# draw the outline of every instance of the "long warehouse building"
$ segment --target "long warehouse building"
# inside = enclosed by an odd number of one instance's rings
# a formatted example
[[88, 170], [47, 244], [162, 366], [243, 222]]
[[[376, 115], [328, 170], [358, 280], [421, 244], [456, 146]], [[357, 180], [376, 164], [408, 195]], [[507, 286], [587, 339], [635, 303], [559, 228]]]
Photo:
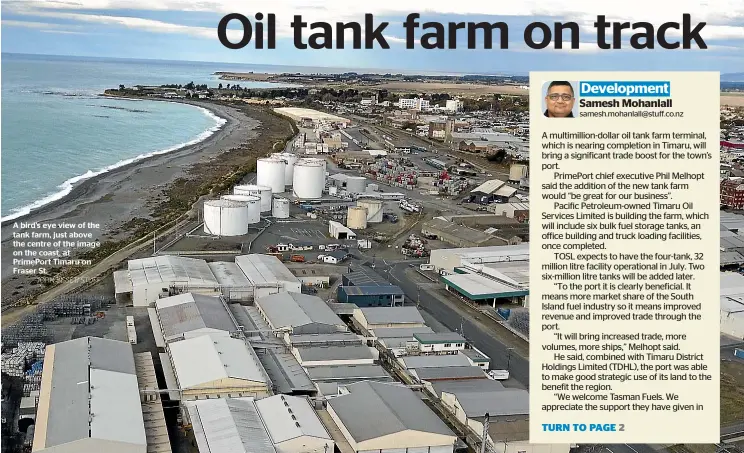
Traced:
[[134, 357], [130, 343], [93, 337], [84, 337], [48, 346], [45, 353], [45, 358], [32, 451], [48, 453], [93, 453], [106, 452], [129, 453], [147, 453], [146, 434]]

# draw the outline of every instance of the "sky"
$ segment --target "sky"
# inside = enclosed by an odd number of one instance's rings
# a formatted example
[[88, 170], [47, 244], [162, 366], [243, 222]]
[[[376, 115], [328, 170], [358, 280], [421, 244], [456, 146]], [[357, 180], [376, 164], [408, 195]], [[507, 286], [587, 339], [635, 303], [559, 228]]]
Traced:
[[[514, 0], [507, 2], [476, 0], [443, 1], [437, 0], [376, 0], [371, 2], [300, 0], [97, 0], [3, 0], [2, 5], [2, 52], [124, 58], [200, 61], [366, 69], [419, 70], [460, 73], [519, 74], [541, 70], [710, 70], [725, 73], [744, 72], [744, 0], [678, 0], [661, 3], [647, 0], [604, 1], [588, 0]], [[657, 27], [666, 22], [681, 22], [683, 13], [690, 13], [693, 25], [705, 21], [701, 34], [709, 48], [687, 50], [631, 49], [628, 40], [633, 31], [624, 30], [621, 50], [604, 50], [597, 47], [594, 23], [598, 15], [605, 15], [608, 21], [648, 22]], [[297, 13], [307, 22], [364, 22], [365, 13], [373, 14], [375, 23], [390, 22], [384, 33], [391, 48], [364, 50], [301, 50], [295, 48], [290, 23]], [[467, 50], [467, 32], [457, 33], [458, 50], [421, 49], [419, 41], [424, 22], [436, 22], [504, 22], [508, 24], [508, 49], [498, 49], [498, 37], [494, 49]], [[252, 48], [252, 44], [237, 50], [224, 47], [216, 36], [219, 22], [226, 14], [239, 13], [252, 19], [257, 12], [275, 14], [277, 42], [274, 50]], [[556, 22], [576, 22], [579, 26], [580, 49], [531, 49], [525, 44], [524, 31], [527, 24], [540, 21], [552, 26]], [[406, 49], [403, 23], [409, 13], [420, 13], [415, 49]], [[236, 43], [242, 34], [240, 24], [234, 20], [230, 25], [229, 37]], [[673, 30], [667, 35], [670, 41], [679, 39], [680, 32]], [[306, 30], [303, 36], [304, 43], [311, 32]]]

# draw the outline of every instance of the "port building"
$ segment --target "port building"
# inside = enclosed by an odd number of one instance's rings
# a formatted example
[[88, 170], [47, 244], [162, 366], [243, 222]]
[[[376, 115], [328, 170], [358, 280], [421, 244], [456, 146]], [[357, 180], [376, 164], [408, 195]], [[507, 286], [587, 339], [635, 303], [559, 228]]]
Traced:
[[127, 261], [127, 268], [114, 272], [115, 295], [118, 302], [138, 306], [153, 306], [159, 298], [187, 292], [216, 296], [221, 295], [228, 301], [244, 302], [253, 300], [257, 297], [282, 292], [301, 292], [301, 282], [277, 257], [261, 254], [237, 255], [234, 262], [220, 262], [208, 263], [204, 260], [177, 256], [157, 256]]
[[220, 334], [228, 336], [238, 331], [238, 327], [225, 302], [221, 296], [210, 296], [194, 293], [185, 293], [169, 297], [158, 299], [155, 308], [149, 308], [150, 317], [157, 346], [163, 348], [167, 343], [206, 334]]
[[425, 321], [416, 307], [410, 306], [404, 307], [370, 307], [353, 309], [353, 317], [356, 322], [367, 331], [383, 328], [405, 328], [426, 327]]
[[119, 453], [148, 453], [147, 439], [133, 352], [130, 343], [93, 337], [84, 337], [47, 346], [39, 398], [32, 451], [48, 453], [95, 453], [114, 450]]
[[267, 322], [271, 329], [277, 331], [278, 336], [284, 333], [297, 334], [329, 334], [349, 330], [345, 324], [321, 298], [315, 296], [296, 293], [289, 293], [285, 292], [257, 298], [256, 305], [261, 316]]
[[[181, 389], [181, 401], [215, 398], [240, 397], [261, 397], [270, 395], [271, 383], [253, 348], [245, 340], [212, 333], [208, 333], [200, 336], [170, 343], [167, 352], [176, 382], [169, 383], [168, 387]], [[165, 371], [167, 382], [169, 372]]]
[[335, 443], [315, 412], [307, 398], [284, 395], [277, 395], [259, 400], [251, 398], [228, 398], [187, 402], [188, 418], [191, 423], [199, 451], [217, 453], [320, 453], [333, 452]]
[[452, 453], [457, 437], [437, 415], [409, 388], [397, 384], [366, 381], [353, 384], [346, 387], [347, 393], [327, 400], [327, 409], [330, 416], [354, 451], [411, 452], [418, 451], [432, 453]]

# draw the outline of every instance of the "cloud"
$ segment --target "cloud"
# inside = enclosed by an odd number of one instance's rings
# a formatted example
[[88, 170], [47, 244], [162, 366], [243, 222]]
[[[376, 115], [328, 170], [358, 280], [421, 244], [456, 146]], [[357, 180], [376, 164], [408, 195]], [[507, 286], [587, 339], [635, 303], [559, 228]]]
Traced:
[[42, 31], [47, 31], [72, 28], [75, 29], [80, 28], [80, 25], [75, 25], [61, 24], [42, 22], [29, 21], [9, 20], [2, 20], [2, 25], [4, 26], [26, 28], [39, 29]]

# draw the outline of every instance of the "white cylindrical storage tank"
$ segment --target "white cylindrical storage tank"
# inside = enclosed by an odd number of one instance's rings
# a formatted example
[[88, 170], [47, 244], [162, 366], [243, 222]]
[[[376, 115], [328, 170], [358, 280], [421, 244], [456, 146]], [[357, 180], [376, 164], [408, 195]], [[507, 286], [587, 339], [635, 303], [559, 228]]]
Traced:
[[298, 155], [290, 153], [275, 153], [271, 157], [284, 160], [286, 164], [285, 171], [285, 186], [292, 186], [293, 182], [294, 164], [298, 161], [299, 157]]
[[367, 212], [367, 223], [379, 223], [383, 221], [383, 205], [380, 200], [368, 199], [367, 199], [357, 201], [357, 206], [365, 208]]
[[302, 199], [317, 199], [322, 197], [322, 193], [325, 186], [325, 161], [318, 159], [308, 158], [306, 159], [301, 159], [295, 164], [293, 178], [293, 192], [296, 197]]
[[352, 207], [354, 206], [348, 208], [347, 219], [347, 227], [351, 229], [365, 229], [367, 226], [367, 210], [363, 207]]
[[257, 175], [256, 184], [269, 187], [276, 194], [285, 192], [285, 173], [286, 163], [283, 159], [269, 158], [262, 158], [257, 160]]
[[254, 224], [260, 222], [260, 206], [261, 202], [260, 197], [251, 195], [236, 195], [225, 195], [221, 197], [221, 199], [233, 201], [243, 203], [248, 207], [248, 224]]
[[273, 201], [273, 207], [272, 214], [274, 218], [284, 219], [289, 218], [290, 210], [290, 201], [285, 198], [275, 198]]
[[219, 199], [220, 200], [208, 200], [204, 202], [204, 231], [208, 234], [220, 236], [239, 236], [247, 234], [248, 230], [248, 205], [243, 202]]
[[261, 212], [271, 211], [272, 207], [272, 191], [270, 187], [257, 185], [239, 185], [234, 187], [233, 192], [236, 195], [247, 195], [260, 197]]
[[346, 188], [347, 192], [354, 194], [361, 194], [365, 192], [366, 186], [366, 178], [358, 176], [349, 176], [346, 181]]
[[523, 164], [512, 164], [510, 168], [510, 172], [509, 181], [518, 181], [527, 176], [528, 174], [528, 166]]

